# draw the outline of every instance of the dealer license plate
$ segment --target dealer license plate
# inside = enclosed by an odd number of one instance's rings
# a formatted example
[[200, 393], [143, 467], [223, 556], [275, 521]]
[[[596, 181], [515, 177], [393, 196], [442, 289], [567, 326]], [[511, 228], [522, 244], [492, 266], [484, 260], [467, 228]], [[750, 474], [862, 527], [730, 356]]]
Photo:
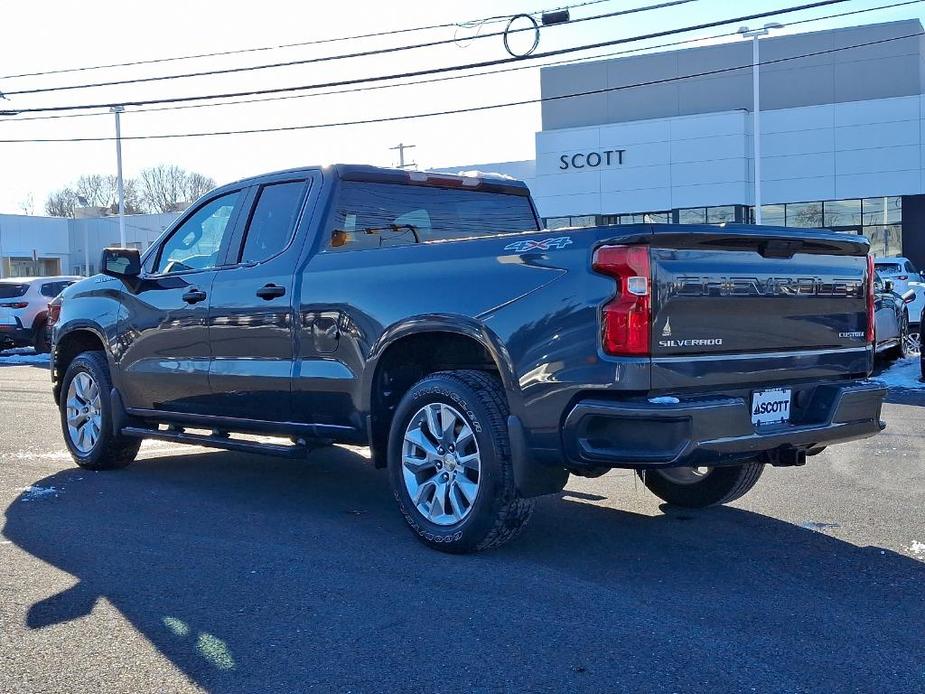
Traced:
[[751, 417], [754, 426], [762, 426], [789, 421], [792, 390], [788, 389], [771, 389], [773, 390], [755, 391], [752, 398]]

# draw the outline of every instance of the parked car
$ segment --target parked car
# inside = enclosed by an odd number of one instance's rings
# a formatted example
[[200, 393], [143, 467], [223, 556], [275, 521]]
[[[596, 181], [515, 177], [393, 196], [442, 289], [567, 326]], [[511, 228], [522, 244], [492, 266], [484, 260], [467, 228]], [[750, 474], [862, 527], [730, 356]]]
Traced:
[[[754, 486], [766, 465], [799, 466], [824, 446], [878, 434], [885, 388], [867, 379], [873, 367], [873, 261], [864, 238], [828, 232], [741, 225], [632, 225], [544, 231], [524, 183], [352, 166], [283, 171], [223, 186], [196, 202], [142, 257], [136, 249], [106, 249], [100, 261], [105, 275], [83, 280], [65, 290], [53, 337], [52, 382], [66, 444], [78, 466], [94, 470], [130, 465], [144, 438], [295, 457], [327, 442], [370, 445], [374, 466], [386, 468], [401, 512], [415, 536], [439, 551], [464, 552], [496, 547], [518, 534], [531, 516], [533, 497], [562, 490], [570, 474], [594, 478], [615, 467], [638, 470], [647, 488], [671, 505], [702, 507], [736, 500]], [[243, 432], [291, 437], [292, 446], [240, 438]]]
[[914, 299], [916, 293], [911, 288], [901, 295], [896, 290], [893, 280], [881, 278], [880, 272], [876, 272], [874, 281], [876, 332], [876, 353], [888, 359], [904, 358], [916, 352], [916, 348], [910, 335], [910, 317], [909, 306]]
[[47, 308], [49, 300], [61, 293], [64, 289], [82, 278], [75, 276], [57, 276], [34, 278], [9, 278], [0, 280], [0, 309], [7, 309], [20, 325], [9, 337], [13, 347], [33, 346], [37, 352], [44, 353], [49, 351], [49, 334], [47, 330]]
[[919, 272], [911, 261], [904, 257], [877, 257], [875, 261], [875, 266], [883, 280], [892, 280], [894, 284], [894, 291], [901, 295], [912, 289], [915, 293], [915, 299], [908, 304], [908, 310], [910, 317], [910, 344], [919, 348], [914, 351], [919, 351], [921, 343], [921, 327], [920, 316], [925, 310], [925, 272]]
[[12, 348], [16, 346], [15, 337], [21, 330], [21, 324], [18, 319], [14, 316], [10, 310], [0, 308], [0, 350]]

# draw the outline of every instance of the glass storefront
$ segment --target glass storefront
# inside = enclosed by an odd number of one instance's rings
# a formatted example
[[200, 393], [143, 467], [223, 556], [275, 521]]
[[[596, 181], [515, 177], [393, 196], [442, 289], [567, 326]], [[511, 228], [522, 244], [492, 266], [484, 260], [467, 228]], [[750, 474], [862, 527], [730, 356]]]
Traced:
[[[902, 254], [902, 198], [898, 196], [872, 198], [768, 204], [762, 206], [762, 223], [766, 225], [809, 228], [825, 228], [844, 233], [864, 235], [871, 242], [871, 251], [878, 256], [894, 256]], [[546, 224], [549, 229], [643, 223], [719, 224], [728, 223], [754, 223], [754, 208], [741, 205], [689, 208], [628, 214], [590, 215], [547, 218]]]

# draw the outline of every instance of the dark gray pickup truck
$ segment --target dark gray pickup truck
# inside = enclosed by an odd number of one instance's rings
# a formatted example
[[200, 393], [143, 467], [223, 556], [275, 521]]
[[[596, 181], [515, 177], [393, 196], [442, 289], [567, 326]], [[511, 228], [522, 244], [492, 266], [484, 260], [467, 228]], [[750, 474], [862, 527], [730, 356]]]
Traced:
[[866, 380], [874, 362], [872, 267], [865, 239], [833, 233], [749, 226], [636, 225], [557, 230], [543, 229], [525, 186], [519, 182], [396, 171], [356, 165], [277, 172], [221, 187], [195, 203], [143, 256], [133, 249], [106, 249], [101, 274], [66, 289], [53, 335], [52, 379], [66, 443], [78, 465], [93, 469], [120, 468], [133, 461], [144, 438], [295, 457], [330, 443], [369, 444], [374, 466], [387, 467], [398, 506], [414, 533], [430, 546], [455, 553], [497, 546], [518, 534], [531, 514], [533, 497], [562, 490], [570, 473], [593, 478], [613, 468], [636, 469], [649, 489], [668, 503], [696, 507], [733, 501], [753, 487], [765, 466], [800, 466], [826, 446], [879, 433], [883, 387]]

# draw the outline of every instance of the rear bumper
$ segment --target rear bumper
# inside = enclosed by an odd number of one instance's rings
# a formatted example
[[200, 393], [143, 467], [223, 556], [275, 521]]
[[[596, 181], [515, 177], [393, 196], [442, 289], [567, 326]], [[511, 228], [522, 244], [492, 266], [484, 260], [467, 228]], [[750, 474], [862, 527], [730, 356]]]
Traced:
[[767, 454], [767, 460], [802, 460], [802, 454], [811, 448], [874, 436], [884, 428], [879, 416], [887, 390], [879, 384], [863, 381], [820, 384], [795, 390], [790, 423], [757, 427], [752, 424], [748, 396], [687, 398], [675, 404], [657, 404], [647, 401], [613, 401], [593, 399], [580, 401], [568, 414], [563, 430], [564, 449], [571, 465], [579, 467], [623, 467], [636, 468], [731, 464]]
[[13, 322], [4, 321], [0, 323], [0, 345], [24, 345], [31, 344], [32, 340], [32, 330], [24, 328], [18, 317], [13, 317]]

